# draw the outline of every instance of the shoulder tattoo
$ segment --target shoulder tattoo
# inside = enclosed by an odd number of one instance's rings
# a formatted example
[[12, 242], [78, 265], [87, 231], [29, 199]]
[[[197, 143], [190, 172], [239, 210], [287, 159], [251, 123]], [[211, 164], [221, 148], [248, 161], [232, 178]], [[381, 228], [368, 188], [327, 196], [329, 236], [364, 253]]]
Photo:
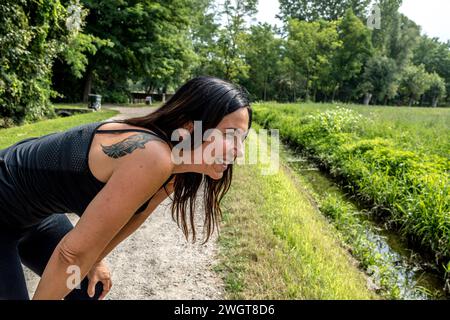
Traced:
[[108, 146], [101, 145], [103, 152], [107, 155], [112, 158], [117, 158], [122, 157], [128, 154], [131, 154], [134, 150], [138, 149], [144, 149], [147, 142], [151, 140], [152, 134], [141, 133], [135, 134], [130, 136], [119, 142]]

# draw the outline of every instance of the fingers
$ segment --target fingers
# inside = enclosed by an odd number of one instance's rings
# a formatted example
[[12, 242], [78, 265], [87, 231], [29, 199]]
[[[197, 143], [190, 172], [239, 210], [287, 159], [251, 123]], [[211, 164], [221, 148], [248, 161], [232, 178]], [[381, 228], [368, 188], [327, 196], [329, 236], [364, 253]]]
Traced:
[[93, 279], [89, 279], [89, 282], [87, 292], [89, 296], [90, 297], [92, 298], [95, 294], [95, 287], [98, 280], [96, 277], [91, 278]]
[[93, 269], [88, 276], [89, 281], [87, 290], [87, 294], [92, 298], [96, 295], [96, 286], [99, 282], [102, 283], [102, 291], [98, 299], [101, 300], [107, 295], [110, 290], [112, 286], [111, 275], [109, 270], [104, 263], [98, 263]]
[[103, 290], [99, 298], [99, 300], [103, 300], [110, 290], [112, 286], [112, 281], [110, 280], [104, 280], [102, 281], [103, 285]]
[[95, 293], [95, 288], [97, 283], [100, 282], [103, 284], [103, 290], [100, 296], [99, 295], [99, 300], [103, 300], [107, 294], [108, 294], [111, 289], [112, 285], [112, 281], [110, 279], [106, 279], [100, 280], [97, 278], [93, 278], [93, 279], [89, 281], [87, 292], [90, 298], [94, 297]]

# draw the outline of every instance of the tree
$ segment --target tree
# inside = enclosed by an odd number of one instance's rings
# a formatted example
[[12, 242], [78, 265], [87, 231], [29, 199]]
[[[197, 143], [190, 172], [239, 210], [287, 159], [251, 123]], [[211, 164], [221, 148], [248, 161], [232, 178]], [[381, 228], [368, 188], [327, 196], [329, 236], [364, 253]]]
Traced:
[[85, 102], [91, 90], [100, 91], [105, 96], [106, 100], [122, 102], [127, 99], [128, 86], [130, 81], [135, 82], [140, 81], [148, 87], [155, 87], [163, 91], [188, 77], [194, 56], [189, 30], [196, 7], [197, 1], [179, 0], [137, 0], [121, 1], [117, 0], [103, 1], [82, 0], [89, 13], [86, 18], [85, 34], [107, 41], [113, 45], [98, 47], [96, 53], [88, 54], [88, 63], [83, 76], [83, 95]]
[[216, 51], [220, 65], [221, 74], [217, 74], [228, 80], [238, 82], [248, 78], [248, 73], [249, 67], [246, 63], [244, 56], [244, 52], [247, 27], [245, 19], [251, 17], [256, 14], [257, 0], [225, 0], [221, 14], [225, 21], [223, 28], [219, 29], [219, 34]]
[[[332, 75], [336, 85], [333, 91], [332, 101], [334, 100], [337, 90], [361, 75], [364, 65], [373, 53], [373, 49], [371, 43], [370, 32], [366, 26], [354, 15], [352, 10], [350, 8], [339, 23], [337, 28], [338, 32], [338, 38], [342, 45], [337, 49], [333, 59], [333, 71]], [[348, 95], [353, 97], [354, 91], [353, 86], [347, 86]]]
[[400, 24], [396, 26], [395, 30], [391, 34], [388, 49], [387, 55], [395, 60], [399, 68], [401, 69], [406, 66], [410, 63], [413, 56], [413, 52], [418, 44], [420, 37], [420, 27], [415, 23], [411, 20], [405, 16], [401, 14], [400, 17]]
[[374, 96], [376, 101], [387, 104], [387, 100], [394, 97], [397, 93], [396, 74], [397, 76], [396, 64], [394, 60], [384, 56], [376, 55], [369, 59], [365, 67], [362, 77], [362, 81], [359, 90], [364, 97], [364, 104], [368, 105]]
[[442, 43], [436, 38], [430, 38], [425, 35], [421, 37], [418, 45], [414, 52], [413, 62], [417, 65], [424, 64], [426, 70], [430, 73], [436, 73], [444, 80], [446, 88], [446, 93], [450, 92], [450, 41], [446, 43]]
[[426, 71], [423, 65], [418, 66], [410, 65], [403, 70], [399, 90], [400, 94], [401, 94], [409, 100], [408, 105], [411, 106], [430, 88], [430, 75]]
[[433, 72], [429, 77], [429, 90], [424, 93], [431, 98], [431, 103], [432, 107], [437, 107], [439, 100], [444, 98], [446, 94], [446, 88], [444, 79], [441, 78], [437, 73]]
[[395, 60], [399, 70], [408, 65], [413, 57], [413, 50], [416, 47], [420, 37], [420, 27], [398, 11], [402, 3], [402, 0], [379, 0], [377, 3], [381, 10], [381, 29], [374, 29], [372, 33], [372, 40], [374, 48], [378, 51], [379, 54], [386, 56]]
[[288, 37], [285, 44], [285, 58], [283, 61], [283, 68], [289, 78], [292, 92], [292, 100], [296, 101], [299, 96], [303, 96], [305, 100], [309, 100], [312, 91], [314, 99], [318, 90], [329, 89], [330, 80], [329, 76], [332, 70], [332, 62], [333, 52], [338, 49], [341, 43], [338, 39], [337, 26], [337, 22], [317, 21], [312, 22], [300, 21], [296, 19], [290, 19], [287, 26]]
[[381, 17], [381, 28], [373, 30], [372, 36], [373, 46], [378, 50], [380, 54], [388, 56], [389, 46], [394, 33], [398, 34], [399, 29], [400, 25], [400, 17], [399, 8], [401, 7], [403, 0], [378, 0], [374, 3], [380, 8]]
[[219, 31], [220, 25], [217, 21], [218, 17], [218, 4], [212, 0], [203, 0], [199, 7], [198, 14], [191, 29], [191, 34], [194, 51], [197, 57], [196, 65], [193, 67], [192, 74], [195, 76], [199, 76], [207, 74], [217, 74], [218, 58], [216, 43]]
[[65, 26], [65, 21], [67, 17], [67, 9], [57, 0], [42, 0], [38, 2], [26, 0], [8, 1], [0, 0], [0, 116], [3, 120], [1, 126], [6, 126], [22, 123], [27, 120], [32, 121], [54, 115], [49, 99], [56, 94], [51, 87], [51, 67], [56, 56], [64, 50], [68, 40], [69, 33]]
[[275, 88], [276, 84], [276, 80], [280, 73], [278, 61], [281, 59], [281, 49], [282, 39], [276, 37], [275, 30], [271, 25], [265, 23], [252, 26], [246, 40], [247, 46], [245, 52], [245, 58], [246, 62], [250, 67], [248, 80], [243, 81], [243, 84], [253, 95], [257, 99], [266, 101], [274, 99], [276, 96]]
[[[189, 78], [198, 60], [198, 56], [195, 52], [193, 43], [192, 34], [193, 29], [197, 26], [201, 17], [209, 5], [209, 1], [203, 0], [163, 0], [158, 1], [160, 8], [162, 14], [154, 15], [158, 13], [149, 14], [145, 8], [142, 20], [142, 25], [148, 24], [148, 19], [154, 19], [154, 25], [150, 28], [146, 30], [147, 37], [152, 38], [151, 42], [145, 41], [145, 44], [137, 39], [136, 48], [138, 59], [143, 62], [139, 65], [142, 69], [142, 72], [135, 72], [132, 79], [137, 80], [143, 78], [148, 92], [157, 89], [165, 94], [169, 88], [174, 89]], [[149, 6], [152, 6], [154, 1], [147, 1]]]
[[340, 1], [330, 0], [280, 0], [280, 11], [281, 13], [278, 17], [286, 22], [291, 18], [307, 21], [315, 21], [321, 19], [327, 20], [329, 21], [336, 20], [344, 16], [347, 9], [352, 9], [353, 11], [359, 18], [364, 19], [367, 11], [372, 0], [344, 0]]
[[[82, 99], [82, 88], [79, 83], [79, 79], [82, 79], [89, 61], [87, 56], [96, 54], [97, 50], [103, 46], [113, 46], [113, 43], [107, 39], [104, 40], [89, 34], [84, 33], [85, 19], [89, 11], [82, 7], [78, 0], [74, 2], [64, 2], [71, 12], [80, 19], [77, 23], [77, 31], [69, 34], [67, 44], [55, 61], [52, 67], [52, 86], [54, 90], [58, 92], [58, 96], [53, 99], [55, 101], [64, 101], [77, 102]], [[69, 20], [65, 23], [69, 25]]]

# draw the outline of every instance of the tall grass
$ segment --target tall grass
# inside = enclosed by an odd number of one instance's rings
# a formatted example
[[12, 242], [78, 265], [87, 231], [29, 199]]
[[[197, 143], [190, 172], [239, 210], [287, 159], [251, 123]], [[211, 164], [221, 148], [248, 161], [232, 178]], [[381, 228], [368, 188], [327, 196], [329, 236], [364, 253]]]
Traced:
[[432, 114], [425, 114], [425, 110], [409, 108], [388, 109], [378, 108], [373, 110], [361, 107], [342, 108], [325, 105], [270, 105], [255, 105], [255, 120], [266, 127], [279, 129], [282, 138], [306, 151], [334, 176], [342, 179], [349, 190], [358, 195], [360, 199], [375, 208], [407, 237], [425, 249], [433, 253], [441, 265], [448, 268], [450, 257], [450, 237], [449, 136], [450, 110], [426, 110]]

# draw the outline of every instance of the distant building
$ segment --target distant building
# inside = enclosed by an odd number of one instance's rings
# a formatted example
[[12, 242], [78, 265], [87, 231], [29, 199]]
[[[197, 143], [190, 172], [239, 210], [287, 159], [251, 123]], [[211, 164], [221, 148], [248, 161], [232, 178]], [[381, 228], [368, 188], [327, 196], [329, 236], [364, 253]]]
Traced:
[[134, 92], [130, 92], [130, 103], [134, 104], [135, 103], [145, 103], [146, 96], [150, 96], [153, 102], [157, 101], [161, 101], [164, 102], [171, 97], [175, 93], [155, 93], [157, 92], [152, 93], [148, 93], [141, 91], [132, 91]]

